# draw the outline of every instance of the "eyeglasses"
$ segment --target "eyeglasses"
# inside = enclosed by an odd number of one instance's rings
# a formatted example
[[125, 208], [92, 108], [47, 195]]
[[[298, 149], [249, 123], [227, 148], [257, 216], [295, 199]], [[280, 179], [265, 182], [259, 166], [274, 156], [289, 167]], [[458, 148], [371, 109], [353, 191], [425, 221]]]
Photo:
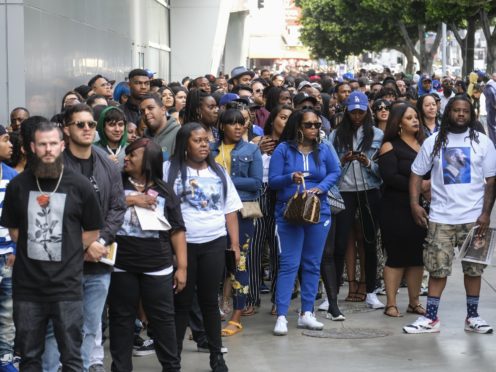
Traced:
[[253, 91], [255, 92], [253, 93], [263, 93], [263, 89], [257, 89]]
[[78, 129], [84, 129], [86, 125], [87, 125], [89, 129], [93, 129], [97, 126], [97, 122], [95, 121], [75, 121], [77, 122], [72, 122], [68, 123], [68, 126], [72, 125], [76, 125]]
[[320, 129], [322, 124], [321, 122], [303, 122], [302, 124], [305, 129], [312, 129], [310, 128]]

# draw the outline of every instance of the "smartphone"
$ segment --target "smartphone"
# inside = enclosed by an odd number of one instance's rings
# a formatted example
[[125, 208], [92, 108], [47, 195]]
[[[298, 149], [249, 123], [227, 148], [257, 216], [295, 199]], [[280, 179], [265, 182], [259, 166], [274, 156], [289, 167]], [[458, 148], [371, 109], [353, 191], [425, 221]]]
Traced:
[[150, 189], [147, 190], [147, 195], [148, 195], [155, 198], [158, 196], [158, 192], [154, 190]]
[[361, 152], [359, 151], [352, 151], [352, 155], [354, 156], [358, 156], [361, 155]]
[[307, 177], [311, 175], [311, 173], [306, 171], [301, 173], [303, 174], [303, 177]]

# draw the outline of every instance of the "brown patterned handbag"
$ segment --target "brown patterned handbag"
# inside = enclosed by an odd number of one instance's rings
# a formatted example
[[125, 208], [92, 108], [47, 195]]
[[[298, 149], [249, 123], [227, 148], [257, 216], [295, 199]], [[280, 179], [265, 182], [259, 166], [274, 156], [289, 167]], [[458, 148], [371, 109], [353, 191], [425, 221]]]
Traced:
[[296, 192], [288, 201], [283, 216], [289, 223], [298, 224], [304, 224], [308, 223], [317, 224], [320, 220], [320, 200], [318, 196], [312, 193], [307, 192], [304, 180], [302, 178], [303, 190], [300, 194], [300, 184], [298, 184]]

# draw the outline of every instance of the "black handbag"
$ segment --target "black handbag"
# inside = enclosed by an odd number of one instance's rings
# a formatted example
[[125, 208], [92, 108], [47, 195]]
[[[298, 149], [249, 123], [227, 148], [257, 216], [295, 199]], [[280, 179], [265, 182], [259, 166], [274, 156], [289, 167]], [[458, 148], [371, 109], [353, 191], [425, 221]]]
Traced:
[[320, 200], [318, 196], [312, 193], [307, 192], [305, 185], [304, 179], [302, 179], [303, 191], [304, 192], [300, 193], [300, 185], [298, 184], [296, 192], [288, 201], [283, 216], [289, 222], [295, 224], [304, 224], [308, 223], [317, 224], [320, 220]]
[[339, 189], [337, 185], [333, 185], [327, 194], [327, 199], [330, 206], [331, 212], [333, 214], [337, 214], [342, 211], [346, 209], [346, 207], [343, 199], [340, 193]]

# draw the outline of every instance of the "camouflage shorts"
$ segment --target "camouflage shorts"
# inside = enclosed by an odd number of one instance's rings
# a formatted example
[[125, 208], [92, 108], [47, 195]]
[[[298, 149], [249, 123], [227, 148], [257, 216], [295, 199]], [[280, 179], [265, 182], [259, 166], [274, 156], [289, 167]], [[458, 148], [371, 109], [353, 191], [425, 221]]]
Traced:
[[[451, 275], [452, 269], [452, 264], [455, 253], [454, 248], [462, 245], [469, 231], [474, 225], [474, 223], [461, 224], [453, 225], [430, 222], [427, 236], [424, 245], [423, 258], [425, 267], [432, 277], [439, 278], [444, 278]], [[475, 277], [482, 275], [485, 265], [469, 262], [462, 261], [462, 266], [464, 274]]]

